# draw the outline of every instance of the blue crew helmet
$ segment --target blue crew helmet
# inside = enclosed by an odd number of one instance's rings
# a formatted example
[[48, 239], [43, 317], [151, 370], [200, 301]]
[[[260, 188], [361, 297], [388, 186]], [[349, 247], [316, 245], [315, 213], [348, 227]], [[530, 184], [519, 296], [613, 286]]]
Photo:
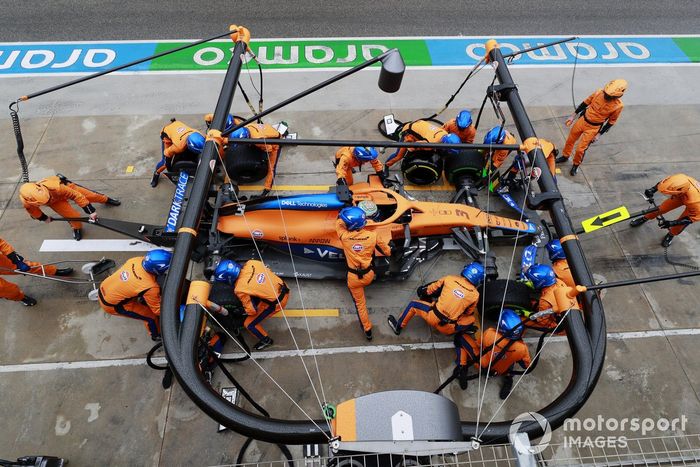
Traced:
[[527, 279], [531, 281], [535, 289], [540, 290], [546, 287], [554, 285], [556, 282], [556, 275], [551, 266], [542, 264], [535, 264], [526, 270], [524, 274]]
[[228, 285], [234, 286], [237, 279], [241, 271], [241, 267], [237, 262], [226, 259], [220, 261], [215, 270], [214, 275], [215, 281], [230, 284]]
[[464, 266], [461, 275], [474, 285], [477, 286], [481, 285], [485, 278], [485, 270], [482, 264], [478, 262], [473, 262]]
[[352, 231], [355, 230], [359, 230], [366, 225], [366, 214], [361, 208], [353, 206], [344, 208], [339, 212], [338, 218], [342, 220], [348, 229]]
[[172, 256], [170, 251], [162, 249], [153, 249], [146, 253], [142, 261], [142, 266], [146, 272], [157, 275], [163, 274], [168, 270]]

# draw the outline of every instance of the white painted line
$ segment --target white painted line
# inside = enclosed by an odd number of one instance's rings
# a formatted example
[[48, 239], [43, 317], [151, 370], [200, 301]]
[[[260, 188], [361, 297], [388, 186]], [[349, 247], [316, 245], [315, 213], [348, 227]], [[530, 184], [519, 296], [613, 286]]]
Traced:
[[[583, 63], [579, 62], [576, 66], [577, 69], [584, 68], [637, 68], [678, 67], [700, 67], [700, 62], [679, 63], [675, 62], [631, 63]], [[150, 75], [199, 75], [203, 74], [224, 75], [227, 70], [155, 70], [153, 71], [124, 71], [114, 72], [113, 76]], [[0, 74], [0, 79], [21, 78], [41, 78], [87, 76], [90, 72], [40, 73], [12, 73]], [[349, 67], [332, 67], [322, 68], [269, 69], [264, 70], [264, 73], [278, 74], [283, 73], [320, 73], [324, 72], [335, 73], [347, 71]], [[417, 66], [406, 66], [406, 70], [423, 71], [465, 71], [471, 68], [470, 64], [463, 65]], [[562, 69], [573, 68], [575, 64], [522, 64], [514, 63], [509, 65], [509, 68], [521, 69], [564, 68]], [[374, 68], [369, 67], [362, 70], [358, 73], [369, 72], [380, 72], [380, 67]]]
[[[324, 356], [344, 354], [365, 354], [389, 352], [402, 352], [416, 350], [454, 349], [452, 342], [431, 343], [391, 344], [308, 349], [303, 349], [299, 352], [295, 350], [287, 350], [255, 352], [253, 355], [256, 360], [265, 360], [281, 358], [299, 357], [300, 352], [303, 357], [314, 356]], [[39, 363], [0, 365], [0, 374], [11, 373], [81, 369], [89, 369], [115, 367], [137, 366], [145, 364], [145, 358], [128, 358], [124, 359]], [[620, 332], [608, 333], [608, 339], [615, 341], [645, 338], [683, 336], [700, 335], [700, 328], [683, 328], [681, 329]], [[152, 362], [161, 365], [166, 363], [165, 357], [155, 357]], [[557, 342], [562, 342], [566, 340], [565, 336], [553, 336], [550, 341]], [[231, 358], [242, 357], [242, 353], [223, 354], [224, 358]], [[523, 339], [529, 343], [536, 343], [539, 337], [532, 337]]]
[[44, 240], [39, 251], [42, 252], [139, 252], [148, 251], [158, 248], [163, 248], [152, 244], [134, 239], [84, 239], [79, 241], [64, 239], [50, 239]]

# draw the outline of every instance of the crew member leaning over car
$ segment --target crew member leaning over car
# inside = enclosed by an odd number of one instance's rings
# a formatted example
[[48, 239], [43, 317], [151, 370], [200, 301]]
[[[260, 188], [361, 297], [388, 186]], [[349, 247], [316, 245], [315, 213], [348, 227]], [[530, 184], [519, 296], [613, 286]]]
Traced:
[[[423, 120], [418, 120], [404, 124], [400, 133], [400, 142], [407, 142], [430, 143], [457, 144], [461, 143], [459, 136], [453, 133], [449, 133], [439, 126], [429, 121]], [[401, 148], [388, 157], [385, 163], [387, 167], [391, 167], [395, 164], [399, 162], [410, 152], [421, 150], [417, 148]], [[458, 150], [447, 150], [446, 153], [453, 153], [458, 152]]]
[[348, 270], [347, 277], [347, 285], [351, 295], [363, 330], [367, 339], [372, 340], [372, 327], [366, 302], [364, 288], [372, 283], [375, 277], [372, 262], [376, 251], [385, 256], [391, 256], [391, 248], [389, 244], [377, 236], [373, 230], [366, 229], [366, 214], [361, 208], [352, 206], [341, 210], [335, 225], [337, 234], [341, 242], [346, 260]]

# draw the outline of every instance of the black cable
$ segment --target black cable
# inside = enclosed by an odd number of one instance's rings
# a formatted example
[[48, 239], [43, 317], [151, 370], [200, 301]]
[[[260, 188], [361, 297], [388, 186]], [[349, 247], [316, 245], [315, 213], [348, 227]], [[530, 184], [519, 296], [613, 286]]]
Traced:
[[[16, 138], [17, 146], [17, 154], [20, 161], [22, 174], [22, 182], [26, 183], [29, 182], [28, 166], [24, 152], [24, 146], [19, 117], [18, 114], [18, 106], [19, 100], [10, 104], [9, 107], [13, 126], [13, 130]], [[17, 106], [17, 108], [13, 110], [13, 106]]]
[[172, 49], [147, 57], [132, 61], [128, 63], [83, 77], [61, 84], [47, 88], [43, 90], [20, 97], [18, 101], [24, 101], [58, 90], [96, 78], [107, 74], [127, 68], [151, 60], [184, 50], [220, 38], [227, 36], [235, 31], [228, 31], [225, 33], [208, 38], [189, 43], [179, 47]]
[[436, 117], [440, 114], [446, 110], [460, 92], [467, 82], [480, 68], [481, 61], [479, 61], [470, 71], [464, 80], [460, 85], [457, 90], [453, 93], [444, 106], [441, 110], [428, 117], [429, 120]]
[[577, 43], [576, 48], [574, 65], [572, 74], [571, 83], [571, 89], [572, 105], [574, 109], [574, 111], [577, 107], [575, 99], [574, 90], [574, 86], [575, 76], [578, 58], [579, 51], [580, 39]]
[[[259, 70], [260, 84], [259, 104], [259, 112], [260, 114], [263, 110], [263, 70], [261, 64], [258, 62], [256, 62]], [[262, 121], [259, 117], [258, 122], [258, 123], [262, 123]]]
[[[233, 376], [224, 365], [221, 359], [209, 346], [206, 342], [202, 341], [202, 345], [204, 345], [206, 350], [214, 360], [216, 364], [229, 381], [234, 385], [245, 399], [259, 412], [266, 418], [270, 418], [270, 414], [252, 398], [252, 397]], [[242, 464], [245, 453], [253, 439], [249, 437], [245, 441], [238, 454], [236, 464]], [[280, 444], [276, 444], [287, 459], [289, 467], [295, 467], [291, 453], [286, 445]]]
[[146, 362], [149, 367], [155, 370], [160, 371], [164, 371], [168, 370], [169, 366], [168, 365], [162, 366], [154, 363], [152, 360], [154, 354], [158, 349], [162, 347], [162, 341], [155, 344], [149, 351], [146, 356]]

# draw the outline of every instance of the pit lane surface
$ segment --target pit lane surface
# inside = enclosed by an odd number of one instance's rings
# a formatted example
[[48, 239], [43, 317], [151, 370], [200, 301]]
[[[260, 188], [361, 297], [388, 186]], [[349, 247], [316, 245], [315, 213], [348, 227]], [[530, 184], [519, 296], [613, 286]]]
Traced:
[[305, 0], [298, 2], [230, 2], [219, 0], [196, 6], [184, 0], [161, 2], [143, 2], [132, 0], [121, 2], [102, 0], [87, 3], [76, 0], [63, 0], [43, 3], [39, 9], [31, 2], [4, 2], [0, 41], [80, 40], [197, 38], [221, 22], [222, 12], [227, 12], [233, 23], [247, 26], [259, 36], [270, 37], [387, 36], [423, 35], [427, 36], [513, 34], [579, 34], [700, 33], [700, 4], [692, 0], [676, 0], [621, 2], [590, 0], [584, 3], [568, 0], [539, 0], [517, 3], [506, 0], [470, 2], [455, 0], [424, 2], [417, 0], [376, 2], [367, 0], [355, 1], [348, 5], [332, 2]]
[[[101, 361], [140, 358], [152, 346], [139, 322], [107, 316], [85, 298], [86, 290], [12, 277], [42, 302], [34, 310], [1, 302], [2, 369], [11, 368], [0, 377], [1, 411], [9, 428], [0, 437], [1, 456], [14, 457], [39, 450], [70, 458], [75, 465], [204, 465], [233, 462], [243, 440], [233, 433], [215, 434], [215, 424], [198, 410], [177, 386], [167, 392], [160, 389], [160, 375], [142, 365], [102, 366]], [[39, 178], [61, 171], [80, 183], [122, 198], [123, 207], [99, 209], [103, 216], [134, 220], [164, 221], [173, 189], [165, 180], [155, 191], [148, 187], [149, 174], [158, 158], [160, 126], [173, 114], [199, 126], [202, 112], [210, 111], [221, 75], [164, 77], [107, 77], [101, 86], [75, 88], [22, 107], [23, 128], [32, 177]], [[697, 144], [700, 106], [694, 86], [696, 67], [588, 69], [577, 75], [577, 97], [620, 73], [631, 81], [625, 112], [618, 125], [590, 150], [579, 176], [557, 175], [573, 220], [579, 220], [624, 204], [634, 209], [644, 206], [639, 193], [673, 171], [697, 174], [699, 156], [687, 149]], [[598, 387], [579, 417], [688, 416], [687, 433], [700, 431], [700, 366], [693, 350], [697, 339], [698, 282], [687, 280], [606, 291], [604, 300], [610, 332], [621, 333], [609, 342], [607, 362]], [[307, 307], [338, 307], [341, 317], [310, 319], [314, 347], [328, 351], [318, 357], [325, 392], [334, 403], [379, 389], [413, 388], [430, 391], [451, 373], [453, 356], [446, 339], [431, 333], [418, 319], [397, 339], [385, 325], [386, 314], [399, 312], [420, 282], [460, 270], [462, 255], [448, 252], [436, 263], [426, 265], [404, 284], [377, 284], [367, 291], [376, 335], [372, 346], [415, 345], [406, 351], [368, 353], [347, 293], [341, 283], [300, 283]], [[273, 121], [284, 120], [303, 137], [379, 138], [374, 125], [390, 108], [404, 121], [431, 113], [445, 101], [444, 88], [451, 89], [464, 74], [442, 70], [409, 73], [403, 93], [389, 98], [373, 90], [376, 73], [369, 71], [323, 95], [274, 116]], [[634, 230], [623, 224], [581, 238], [593, 271], [608, 281], [676, 272], [666, 263], [658, 243], [662, 235], [651, 223]], [[91, 254], [36, 253], [44, 238], [64, 238], [70, 233], [65, 225], [35, 223], [27, 217], [16, 199], [18, 170], [14, 153], [11, 149], [0, 154], [0, 203], [0, 233], [31, 259], [92, 258]], [[514, 74], [538, 133], [562, 146], [566, 133], [562, 122], [571, 109], [566, 69], [553, 71], [519, 70]], [[497, 420], [546, 405], [564, 389], [570, 372], [566, 344], [552, 341], [536, 371], [519, 386]], [[293, 148], [281, 157], [278, 182], [288, 186], [333, 182], [330, 150]], [[310, 414], [320, 411], [298, 358], [275, 355], [281, 359], [262, 359], [262, 364]], [[235, 367], [235, 373], [275, 417], [303, 417], [290, 403], [251, 362]], [[266, 86], [270, 102], [322, 79], [323, 73], [278, 74], [280, 81]], [[698, 264], [698, 230], [692, 226], [669, 250], [675, 259]], [[475, 382], [465, 393], [452, 384], [444, 393], [458, 402], [464, 418], [475, 418], [478, 390]], [[57, 78], [3, 79], [6, 101], [30, 87], [34, 90]], [[283, 319], [264, 324], [276, 340], [274, 352], [294, 349]], [[456, 103], [472, 107], [479, 104], [489, 77], [479, 75]], [[497, 411], [499, 382], [490, 379], [482, 415], [487, 420]], [[277, 449], [257, 442], [246, 459], [279, 459]], [[33, 369], [29, 364], [98, 361], [94, 367]], [[311, 348], [303, 320], [290, 321], [301, 349]], [[510, 248], [500, 248], [501, 276], [508, 275]], [[86, 227], [86, 238], [114, 238], [114, 234]], [[15, 147], [9, 123], [0, 138], [5, 148]], [[448, 192], [418, 192], [427, 199], [447, 199]], [[300, 291], [294, 286], [290, 306], [300, 308]], [[120, 263], [133, 254], [108, 254]], [[233, 111], [246, 114], [244, 103], [238, 100]], [[496, 122], [488, 114], [483, 129]], [[339, 348], [356, 348], [347, 352], [332, 352]], [[216, 385], [229, 386], [217, 376]], [[180, 90], [174, 98], [168, 87]], [[288, 90], [280, 90], [283, 77]], [[432, 95], [418, 90], [435, 89]]]

